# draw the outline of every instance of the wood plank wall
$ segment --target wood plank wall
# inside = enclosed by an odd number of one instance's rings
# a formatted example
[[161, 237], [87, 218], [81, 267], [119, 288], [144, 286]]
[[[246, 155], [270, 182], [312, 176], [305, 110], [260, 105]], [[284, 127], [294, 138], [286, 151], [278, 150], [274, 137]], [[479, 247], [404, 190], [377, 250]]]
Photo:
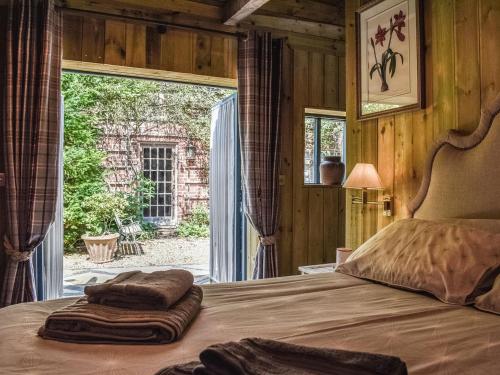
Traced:
[[317, 185], [304, 185], [304, 107], [317, 107], [344, 110], [345, 102], [344, 58], [325, 53], [313, 52], [302, 49], [286, 46], [284, 53], [284, 100], [282, 110], [282, 169], [280, 238], [278, 243], [279, 254], [280, 275], [296, 274], [298, 266], [334, 261], [336, 247], [344, 245], [344, 201], [342, 189]]
[[237, 41], [234, 37], [199, 32], [181, 29], [128, 22], [114, 19], [108, 19], [77, 15], [66, 13], [64, 17], [64, 50], [63, 59], [68, 60], [140, 68], [145, 68], [209, 76], [213, 77], [236, 78], [236, 63]]
[[[283, 72], [283, 97], [281, 117], [282, 131], [281, 172], [282, 177], [280, 202], [281, 214], [278, 239], [279, 259], [279, 276], [298, 274], [298, 267], [302, 265], [315, 264], [335, 261], [335, 249], [345, 245], [345, 196], [342, 188], [317, 185], [304, 185], [304, 108], [311, 107], [339, 110], [345, 110], [345, 58], [326, 53], [314, 52], [302, 49], [286, 44], [284, 50]], [[250, 228], [247, 233], [248, 254], [247, 259], [247, 275], [251, 278], [257, 242], [256, 233]]]
[[371, 209], [362, 211], [360, 207], [351, 207], [349, 192], [346, 203], [346, 243], [354, 249], [379, 230], [394, 220], [407, 216], [406, 204], [415, 195], [420, 183], [424, 164], [430, 147], [436, 139], [451, 128], [466, 132], [474, 131], [480, 117], [480, 106], [493, 99], [500, 89], [500, 2], [496, 0], [424, 0], [426, 89], [427, 103], [425, 109], [362, 122], [356, 121], [356, 81], [355, 12], [361, 0], [346, 1], [346, 46], [347, 106], [347, 170], [351, 170], [356, 162], [372, 162], [377, 166], [387, 192], [395, 194], [395, 217], [385, 219], [379, 211]]

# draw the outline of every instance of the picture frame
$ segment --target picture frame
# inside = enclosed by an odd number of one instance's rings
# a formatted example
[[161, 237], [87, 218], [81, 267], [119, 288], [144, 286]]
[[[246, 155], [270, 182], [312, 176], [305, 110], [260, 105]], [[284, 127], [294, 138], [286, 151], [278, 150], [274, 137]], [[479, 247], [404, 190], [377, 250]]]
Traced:
[[359, 8], [356, 13], [356, 28], [357, 50], [356, 58], [357, 70], [357, 120], [366, 120], [401, 112], [422, 109], [425, 105], [425, 76], [423, 58], [424, 54], [423, 35], [423, 0], [374, 0]]

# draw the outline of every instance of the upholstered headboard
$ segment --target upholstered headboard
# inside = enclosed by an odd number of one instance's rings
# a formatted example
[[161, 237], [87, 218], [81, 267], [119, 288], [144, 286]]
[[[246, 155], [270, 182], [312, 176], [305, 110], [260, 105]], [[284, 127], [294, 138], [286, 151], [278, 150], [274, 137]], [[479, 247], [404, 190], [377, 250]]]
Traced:
[[409, 203], [408, 208], [412, 217], [425, 219], [454, 218], [500, 219], [500, 93], [494, 101], [482, 110], [479, 126], [472, 134], [464, 136], [455, 131], [451, 131], [448, 135], [433, 146], [425, 167], [422, 183], [414, 200]]

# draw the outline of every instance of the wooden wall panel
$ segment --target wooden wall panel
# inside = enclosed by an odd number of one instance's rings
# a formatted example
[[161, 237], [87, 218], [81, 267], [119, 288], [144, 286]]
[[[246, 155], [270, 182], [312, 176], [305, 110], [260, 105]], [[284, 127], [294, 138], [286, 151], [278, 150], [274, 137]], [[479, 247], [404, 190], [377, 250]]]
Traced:
[[455, 5], [455, 33], [460, 36], [460, 43], [455, 43], [455, 76], [456, 90], [457, 128], [470, 132], [474, 130], [479, 120], [480, 115], [481, 89], [479, 55], [479, 29], [478, 24], [479, 0], [456, 0]]
[[105, 25], [105, 52], [104, 63], [112, 65], [125, 65], [126, 61], [126, 39], [127, 33], [126, 31], [127, 27], [127, 23], [111, 20], [106, 20]]
[[309, 59], [308, 52], [303, 50], [294, 50], [293, 79], [293, 123], [294, 127], [293, 134], [293, 147], [294, 149], [293, 160], [293, 250], [292, 272], [295, 272], [299, 266], [308, 264], [308, 230], [309, 212], [308, 208], [309, 198], [308, 189], [304, 187], [303, 177], [304, 165], [304, 129], [303, 112], [309, 96]]
[[[378, 145], [377, 150], [377, 157], [378, 171], [385, 189], [383, 193], [378, 193], [378, 198], [382, 199], [383, 195], [386, 194], [392, 195], [394, 191], [395, 143], [395, 139], [394, 116], [389, 116], [376, 121], [378, 133], [377, 138]], [[393, 221], [393, 217], [388, 217], [380, 216], [377, 211], [377, 230], [381, 229]]]
[[292, 96], [294, 71], [293, 70], [293, 50], [286, 43], [283, 52], [283, 90], [281, 118], [281, 140], [282, 144], [281, 153], [281, 165], [280, 200], [281, 214], [279, 230], [280, 234], [279, 243], [279, 275], [288, 275], [292, 274], [293, 242], [293, 158], [294, 151], [293, 146], [293, 107]]
[[162, 56], [161, 55], [162, 48], [161, 47], [161, 34], [156, 27], [148, 26], [146, 28], [146, 67], [152, 69], [160, 69]]
[[235, 79], [237, 74], [236, 64], [237, 44], [236, 38], [209, 33], [157, 26], [136, 22], [127, 22], [120, 20], [69, 14], [64, 14], [63, 47], [63, 59], [77, 62], [102, 63], [115, 66], [122, 66], [132, 68], [164, 70], [170, 72], [191, 74], [201, 76]]
[[133, 67], [146, 68], [146, 26], [138, 24], [126, 24], [126, 32], [125, 65]]
[[161, 61], [160, 65], [162, 69], [186, 73], [195, 72], [194, 64], [195, 64], [193, 55], [196, 39], [196, 34], [190, 31], [175, 29], [168, 29], [165, 33], [161, 34]]
[[[370, 160], [376, 164], [388, 194], [393, 193], [395, 200], [395, 215], [391, 218], [384, 218], [380, 210], [374, 218], [354, 207], [350, 207], [349, 197], [346, 201], [347, 221], [347, 243], [354, 248], [360, 245], [367, 237], [391, 222], [407, 215], [406, 205], [414, 196], [419, 187], [427, 154], [433, 143], [449, 129], [457, 129], [463, 132], [472, 132], [477, 125], [480, 113], [480, 106], [493, 98], [500, 90], [500, 18], [500, 3], [495, 0], [424, 0], [426, 93], [426, 107], [422, 110], [382, 117], [376, 120], [378, 131], [377, 139], [372, 139], [372, 121], [362, 122], [356, 121], [356, 91], [354, 13], [359, 3], [355, 1], [346, 1], [346, 60], [348, 137], [347, 142], [348, 170], [357, 162]], [[377, 159], [372, 158], [371, 151], [377, 143]]]
[[212, 71], [211, 66], [211, 47], [212, 45], [211, 40], [212, 38], [208, 35], [198, 34], [195, 39], [195, 43], [194, 54], [195, 65], [194, 70], [196, 74], [207, 75], [211, 75]]
[[[339, 72], [340, 61], [338, 57], [330, 55], [325, 55], [324, 62], [324, 106], [334, 108], [340, 108], [339, 94], [340, 90], [340, 81], [339, 79], [342, 74], [343, 77], [345, 73], [341, 74]], [[342, 93], [346, 93], [343, 90]]]
[[481, 88], [481, 102], [485, 103], [490, 100], [493, 100], [500, 91], [500, 21], [500, 2], [497, 0], [481, 0], [479, 5], [480, 9], [479, 15], [480, 41], [480, 48]]
[[338, 80], [346, 73], [340, 70], [340, 57], [299, 48], [287, 43], [284, 48], [282, 122], [281, 185], [281, 207], [280, 232], [278, 241], [279, 253], [279, 275], [296, 274], [299, 266], [335, 260], [335, 247], [344, 246], [345, 212], [344, 197], [341, 189], [316, 185], [304, 185], [304, 108], [309, 107], [340, 109], [339, 98], [345, 96]]
[[63, 37], [63, 44], [64, 58], [71, 60], [82, 60], [82, 49], [83, 27], [83, 17], [71, 15], [65, 15], [63, 21], [63, 32], [65, 36], [67, 35], [70, 37]]
[[98, 63], [103, 63], [104, 61], [105, 28], [105, 23], [103, 19], [87, 18], [83, 18], [82, 47], [82, 61]]
[[[359, 0], [346, 1], [346, 55], [345, 59], [346, 73], [346, 115], [347, 121], [346, 140], [347, 144], [346, 151], [346, 172], [348, 175], [358, 161], [362, 160], [361, 149], [362, 151], [362, 129], [361, 122], [356, 120], [356, 50], [352, 43], [356, 41], [355, 26], [355, 11], [360, 5]], [[346, 192], [346, 246], [353, 248], [358, 244], [362, 242], [362, 227], [363, 213], [360, 205], [352, 205], [351, 202], [353, 191], [350, 190]]]

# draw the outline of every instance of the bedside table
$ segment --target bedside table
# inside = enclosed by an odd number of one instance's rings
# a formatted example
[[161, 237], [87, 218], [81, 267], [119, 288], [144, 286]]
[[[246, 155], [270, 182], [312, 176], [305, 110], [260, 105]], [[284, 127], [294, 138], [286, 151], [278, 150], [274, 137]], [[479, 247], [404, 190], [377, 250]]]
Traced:
[[334, 272], [336, 265], [336, 263], [328, 263], [326, 264], [310, 265], [306, 266], [302, 266], [298, 267], [298, 271], [303, 275], [308, 274], [313, 274], [330, 272]]

